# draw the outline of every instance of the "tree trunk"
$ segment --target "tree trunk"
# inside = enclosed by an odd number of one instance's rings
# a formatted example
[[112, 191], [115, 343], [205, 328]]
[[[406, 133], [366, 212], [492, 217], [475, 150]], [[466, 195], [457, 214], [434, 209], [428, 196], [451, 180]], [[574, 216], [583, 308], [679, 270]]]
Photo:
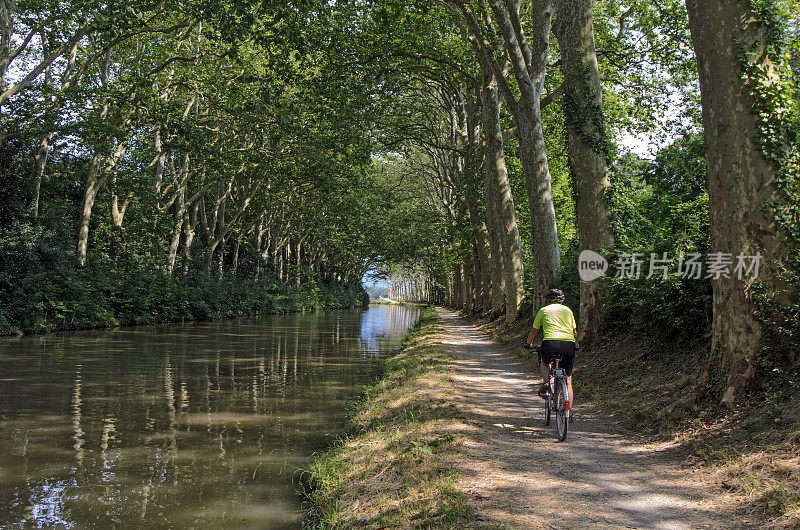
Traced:
[[[84, 199], [79, 228], [77, 250], [77, 259], [79, 267], [84, 267], [86, 259], [88, 246], [89, 224], [96, 195], [105, 183], [109, 175], [114, 172], [119, 161], [125, 153], [127, 145], [127, 138], [119, 141], [112, 155], [105, 160], [98, 153], [93, 157], [86, 183], [84, 193]], [[122, 127], [126, 129], [130, 122], [130, 116], [133, 110], [128, 110], [122, 122]], [[106, 102], [100, 115], [105, 117], [110, 105]]]
[[34, 158], [35, 164], [35, 177], [33, 198], [31, 208], [31, 213], [34, 219], [38, 219], [39, 213], [40, 196], [42, 180], [49, 152], [49, 142], [54, 134], [48, 133], [43, 135]]
[[449, 286], [449, 295], [448, 306], [452, 308], [458, 308], [459, 298], [461, 290], [460, 285], [460, 275], [457, 264], [453, 263], [451, 267]]
[[292, 258], [292, 242], [291, 237], [287, 236], [285, 248], [283, 254], [284, 268], [284, 272], [283, 277], [286, 284], [288, 285], [291, 279], [290, 276], [291, 272]]
[[13, 15], [14, 17], [14, 0], [0, 0], [0, 93], [4, 92], [8, 87], [6, 76], [11, 53], [11, 40], [14, 24]]
[[[739, 0], [687, 0], [692, 38], [698, 62], [706, 146], [712, 251], [731, 254], [764, 255], [761, 278], [769, 291], [775, 287], [772, 267], [781, 260], [780, 239], [774, 222], [765, 211], [768, 204], [776, 198], [775, 168], [764, 159], [758, 146], [761, 133], [754, 109], [755, 102], [745, 78], [741, 60], [763, 70], [767, 82], [775, 82], [777, 73], [763, 45], [769, 42], [769, 34], [747, 2]], [[716, 374], [725, 382], [724, 402], [732, 401], [752, 381], [758, 370], [757, 356], [762, 336], [762, 325], [754, 316], [757, 310], [752, 291], [753, 279], [732, 274], [713, 281], [713, 333], [709, 375]]]
[[484, 69], [483, 100], [483, 130], [485, 145], [485, 169], [487, 181], [487, 188], [493, 188], [491, 195], [494, 202], [487, 201], [487, 210], [494, 209], [497, 217], [497, 226], [502, 246], [501, 259], [504, 273], [506, 322], [510, 324], [517, 319], [519, 307], [524, 296], [524, 278], [521, 241], [517, 228], [515, 208], [507, 171], [503, 143], [498, 95], [497, 80], [493, 74]]
[[89, 231], [89, 227], [93, 206], [98, 192], [104, 184], [106, 179], [106, 175], [100, 175], [101, 169], [102, 159], [100, 155], [95, 155], [92, 162], [84, 189], [84, 198], [78, 234], [77, 255], [78, 266], [82, 267], [85, 265], [87, 254]]
[[298, 237], [297, 243], [295, 248], [296, 256], [296, 274], [295, 283], [298, 288], [301, 284], [301, 252], [302, 240]]
[[154, 150], [156, 154], [155, 173], [155, 190], [157, 194], [161, 194], [161, 187], [165, 166], [166, 152], [162, 146], [160, 125], [156, 127], [154, 134]]
[[[484, 188], [487, 222], [487, 232], [490, 250], [490, 268], [489, 272], [490, 278], [491, 312], [495, 317], [503, 313], [505, 302], [505, 278], [504, 274], [502, 244], [497, 212], [491, 205], [495, 203], [494, 196], [496, 192], [493, 185], [494, 179], [487, 175]], [[484, 170], [487, 174], [490, 170], [486, 162]]]
[[276, 245], [276, 256], [277, 260], [276, 265], [276, 269], [278, 278], [282, 283], [285, 278], [285, 256], [286, 254], [285, 249], [285, 245], [288, 245], [288, 242], [284, 241], [283, 243], [279, 242]]
[[[491, 0], [491, 7], [500, 28], [519, 89], [519, 101], [515, 101], [512, 92], [505, 83], [501, 82], [504, 94], [515, 119], [519, 144], [519, 154], [526, 182], [532, 226], [533, 244], [533, 298], [534, 308], [543, 305], [546, 291], [560, 281], [560, 259], [555, 212], [552, 195], [551, 180], [542, 127], [541, 101], [548, 58], [549, 36], [553, 11], [552, 0], [533, 0], [531, 28], [532, 41], [528, 41], [519, 18], [520, 0], [503, 1]], [[493, 62], [496, 77], [501, 75], [497, 63]]]
[[263, 261], [265, 263], [268, 255], [269, 245], [269, 233], [267, 229], [266, 234], [266, 251], [265, 249], [262, 255], [262, 247], [264, 246], [265, 224], [264, 218], [262, 216], [255, 234], [255, 243], [254, 248], [256, 257], [256, 268], [254, 276], [255, 281], [259, 280], [262, 263]]
[[[606, 198], [610, 185], [605, 121], [602, 110], [602, 89], [596, 53], [593, 26], [593, 0], [559, 0], [557, 17], [553, 29], [559, 42], [564, 80], [564, 109], [568, 134], [568, 149], [570, 166], [575, 187], [577, 191], [575, 199], [580, 251], [591, 250], [598, 252], [609, 248], [614, 244]], [[580, 282], [580, 305], [579, 336], [581, 341], [594, 340], [598, 336], [602, 320], [601, 303], [601, 279], [593, 282]]]
[[224, 252], [225, 238], [225, 224], [226, 204], [227, 200], [223, 199], [220, 203], [215, 215], [216, 221], [216, 234], [214, 237], [214, 242], [210, 249], [209, 268], [209, 273], [211, 273], [211, 269], [212, 261], [215, 249], [219, 247], [219, 252], [217, 264], [217, 277], [221, 279], [223, 275]]
[[226, 238], [222, 237], [220, 240], [219, 249], [217, 256], [217, 264], [216, 271], [218, 279], [222, 279], [224, 274], [224, 264], [225, 250]]
[[272, 271], [275, 276], [279, 276], [279, 237], [276, 229], [270, 237], [270, 251]]
[[167, 263], [167, 271], [168, 275], [172, 275], [185, 220], [186, 215], [185, 198], [185, 190], [181, 188], [176, 199], [174, 207], [174, 218], [173, 235], [170, 246]]
[[192, 206], [191, 211], [186, 219], [184, 224], [185, 228], [184, 239], [184, 252], [183, 275], [185, 276], [188, 274], [191, 261], [191, 249], [196, 231], [198, 216], [199, 201], [195, 201]]
[[[38, 219], [41, 188], [42, 181], [49, 152], [49, 143], [53, 136], [53, 132], [48, 132], [42, 135], [42, 136], [34, 158], [35, 167], [34, 186], [34, 191], [31, 206], [31, 214], [34, 219]], [[49, 88], [53, 87], [52, 67], [48, 66], [45, 71], [44, 80], [44, 85]], [[53, 105], [52, 96], [47, 96], [47, 106]], [[47, 49], [43, 42], [42, 52], [46, 57]], [[3, 16], [2, 11], [4, 8], [0, 7], [0, 20]], [[4, 9], [8, 10], [8, 6]], [[42, 37], [44, 41], [44, 33]]]
[[110, 207], [112, 220], [114, 226], [120, 229], [123, 227], [124, 217], [131, 198], [133, 193], [129, 193], [121, 203], [118, 195], [115, 189], [116, 183], [116, 175], [112, 174], [111, 181], [112, 179], [111, 194], [111, 203]]
[[239, 258], [240, 242], [241, 244], [240, 238], [237, 237], [234, 246], [234, 254], [233, 252], [231, 271], [232, 275], [236, 275], [238, 268]]
[[210, 277], [214, 271], [214, 261], [215, 253], [217, 248], [220, 244], [221, 240], [215, 240], [208, 246], [208, 253], [206, 265], [206, 271]]
[[445, 290], [444, 297], [446, 306], [453, 306], [452, 291], [452, 275], [448, 274], [445, 274]]
[[468, 312], [473, 312], [475, 309], [476, 296], [475, 295], [475, 286], [473, 283], [473, 276], [474, 262], [472, 250], [472, 244], [466, 246], [462, 251], [463, 259], [464, 309]]
[[482, 217], [479, 207], [479, 190], [480, 156], [481, 152], [479, 142], [480, 134], [479, 121], [480, 97], [477, 86], [474, 92], [464, 106], [466, 130], [465, 148], [466, 152], [465, 174], [466, 200], [467, 208], [474, 239], [476, 258], [474, 266], [474, 282], [477, 298], [475, 310], [487, 311], [491, 309], [491, 276], [490, 272], [491, 260], [489, 238], [486, 224]]

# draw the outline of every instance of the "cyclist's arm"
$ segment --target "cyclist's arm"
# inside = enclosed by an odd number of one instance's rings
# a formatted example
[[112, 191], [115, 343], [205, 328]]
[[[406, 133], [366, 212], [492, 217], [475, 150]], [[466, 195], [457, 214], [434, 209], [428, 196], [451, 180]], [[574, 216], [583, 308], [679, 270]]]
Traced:
[[535, 328], [532, 328], [526, 340], [527, 345], [528, 344], [532, 344], [533, 341], [538, 334], [539, 330], [540, 329], [533, 327]]
[[578, 339], [577, 326], [575, 320], [574, 315], [571, 310], [568, 309], [570, 317], [570, 322], [571, 326], [573, 329], [573, 337], [576, 350], [578, 347]]
[[533, 340], [534, 340], [543, 324], [544, 317], [544, 313], [541, 308], [537, 313], [533, 323], [532, 328], [526, 340], [526, 344], [532, 344]]

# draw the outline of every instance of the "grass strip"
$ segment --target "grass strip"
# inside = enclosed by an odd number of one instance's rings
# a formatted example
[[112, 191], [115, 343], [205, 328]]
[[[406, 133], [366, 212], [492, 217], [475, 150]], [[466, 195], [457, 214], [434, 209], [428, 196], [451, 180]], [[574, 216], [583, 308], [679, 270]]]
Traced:
[[399, 527], [456, 527], [471, 516], [467, 494], [460, 490], [454, 468], [460, 442], [450, 431], [460, 414], [453, 399], [452, 384], [446, 370], [447, 358], [436, 335], [440, 332], [435, 310], [427, 307], [418, 323], [409, 333], [400, 349], [386, 360], [382, 379], [366, 391], [350, 420], [351, 434], [337, 442], [327, 453], [319, 455], [307, 470], [310, 487], [306, 497], [309, 510], [308, 528]]

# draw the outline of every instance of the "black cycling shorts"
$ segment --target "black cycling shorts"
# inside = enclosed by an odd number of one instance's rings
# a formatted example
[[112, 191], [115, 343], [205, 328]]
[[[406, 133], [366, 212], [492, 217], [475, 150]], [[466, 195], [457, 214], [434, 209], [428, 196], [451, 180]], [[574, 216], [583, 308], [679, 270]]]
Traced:
[[549, 364], [554, 356], [558, 356], [562, 359], [559, 364], [560, 368], [564, 369], [567, 376], [571, 376], [573, 371], [575, 356], [575, 343], [571, 341], [559, 340], [545, 340], [541, 342], [540, 359]]

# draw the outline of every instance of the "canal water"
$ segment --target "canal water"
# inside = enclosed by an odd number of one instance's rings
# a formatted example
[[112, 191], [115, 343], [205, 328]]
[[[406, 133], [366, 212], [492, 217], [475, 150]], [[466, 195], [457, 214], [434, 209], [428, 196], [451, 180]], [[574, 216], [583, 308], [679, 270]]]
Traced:
[[0, 527], [84, 528], [88, 527], [257, 528], [298, 527], [303, 515], [297, 492], [300, 472], [315, 451], [323, 450], [343, 430], [348, 400], [356, 399], [364, 385], [375, 378], [382, 358], [395, 347], [420, 315], [417, 307], [371, 306], [367, 309], [269, 316], [220, 322], [152, 326], [0, 340]]

